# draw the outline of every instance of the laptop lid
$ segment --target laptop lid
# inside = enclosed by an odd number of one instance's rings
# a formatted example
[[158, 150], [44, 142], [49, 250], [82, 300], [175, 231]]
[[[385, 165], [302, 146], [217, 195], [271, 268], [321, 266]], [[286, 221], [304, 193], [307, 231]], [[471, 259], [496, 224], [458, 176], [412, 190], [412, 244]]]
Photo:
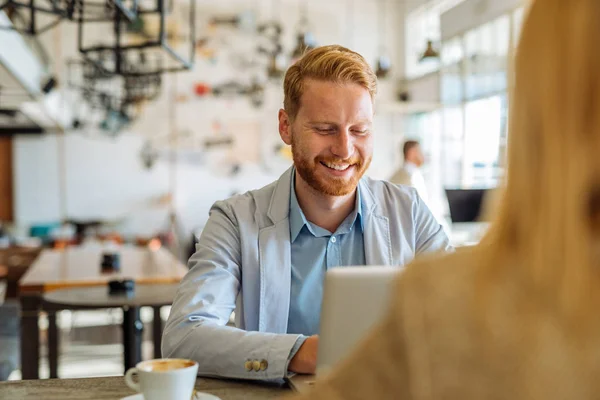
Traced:
[[488, 189], [445, 189], [445, 191], [448, 201], [450, 216], [453, 223], [464, 223], [479, 222], [484, 215], [482, 214], [485, 197], [488, 193]]
[[320, 321], [320, 329], [317, 368], [317, 375], [325, 373], [349, 353], [376, 323], [380, 321], [388, 307], [391, 283], [401, 270], [399, 267], [379, 266], [363, 266], [359, 267], [338, 267], [327, 271], [324, 284], [323, 298]]

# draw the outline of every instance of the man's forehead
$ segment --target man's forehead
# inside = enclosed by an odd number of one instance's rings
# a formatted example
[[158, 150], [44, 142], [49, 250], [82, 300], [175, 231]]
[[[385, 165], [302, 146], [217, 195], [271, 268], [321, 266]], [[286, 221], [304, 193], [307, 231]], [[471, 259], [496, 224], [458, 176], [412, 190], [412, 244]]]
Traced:
[[[342, 83], [308, 80], [304, 88], [299, 104], [299, 113], [319, 114], [325, 118], [328, 114], [332, 117], [339, 117], [339, 111], [342, 109], [346, 110], [353, 109], [351, 114], [358, 114], [357, 117], [368, 122], [372, 121], [372, 101], [369, 92], [360, 85], [352, 83]], [[361, 95], [356, 96], [344, 95], [340, 95], [340, 91], [351, 91]], [[349, 102], [353, 98], [359, 101]]]
[[309, 93], [319, 95], [326, 95], [330, 93], [330, 91], [321, 90], [326, 87], [330, 89], [333, 88], [343, 90], [363, 90], [368, 93], [367, 89], [357, 83], [351, 82], [325, 80], [310, 78], [304, 78], [302, 86], [303, 90], [303, 94]]

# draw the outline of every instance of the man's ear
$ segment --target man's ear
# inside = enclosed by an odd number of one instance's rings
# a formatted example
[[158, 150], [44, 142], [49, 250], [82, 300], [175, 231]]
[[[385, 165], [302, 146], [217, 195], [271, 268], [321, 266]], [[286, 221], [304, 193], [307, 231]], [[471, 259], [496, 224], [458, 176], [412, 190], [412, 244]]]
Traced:
[[278, 123], [280, 137], [286, 145], [291, 145], [292, 141], [292, 136], [291, 121], [287, 113], [284, 109], [280, 109], [278, 115], [279, 125]]

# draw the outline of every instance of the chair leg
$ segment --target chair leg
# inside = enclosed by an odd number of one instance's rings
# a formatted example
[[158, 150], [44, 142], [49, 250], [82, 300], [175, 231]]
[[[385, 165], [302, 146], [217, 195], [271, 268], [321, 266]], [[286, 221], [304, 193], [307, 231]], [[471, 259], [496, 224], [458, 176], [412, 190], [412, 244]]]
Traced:
[[58, 334], [59, 336], [56, 320], [57, 316], [56, 312], [53, 311], [48, 313], [48, 354], [49, 372], [49, 376], [52, 380], [58, 378], [58, 353], [59, 341]]
[[20, 298], [21, 306], [20, 329], [20, 346], [21, 354], [20, 356], [21, 364], [22, 379], [39, 379], [39, 358], [40, 336], [38, 320], [41, 301], [40, 295], [22, 295]]
[[140, 318], [140, 311], [139, 307], [126, 307], [124, 310], [122, 329], [123, 328], [124, 361], [124, 370], [126, 371], [130, 368], [134, 367], [137, 363], [141, 361], [141, 349], [143, 328], [143, 324]]
[[163, 327], [161, 316], [161, 306], [156, 306], [158, 307], [153, 307], [154, 314], [153, 321], [153, 338], [154, 354], [154, 358], [157, 359], [162, 357], [161, 346], [161, 342]]

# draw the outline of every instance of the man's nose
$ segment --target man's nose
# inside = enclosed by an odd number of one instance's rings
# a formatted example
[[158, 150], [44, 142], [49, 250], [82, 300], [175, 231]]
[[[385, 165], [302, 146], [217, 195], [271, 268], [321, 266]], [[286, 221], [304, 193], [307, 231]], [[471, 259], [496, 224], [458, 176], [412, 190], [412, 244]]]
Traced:
[[342, 159], [346, 159], [350, 158], [353, 154], [354, 150], [354, 145], [353, 138], [347, 130], [340, 130], [335, 137], [335, 141], [331, 149], [332, 153], [337, 157]]

